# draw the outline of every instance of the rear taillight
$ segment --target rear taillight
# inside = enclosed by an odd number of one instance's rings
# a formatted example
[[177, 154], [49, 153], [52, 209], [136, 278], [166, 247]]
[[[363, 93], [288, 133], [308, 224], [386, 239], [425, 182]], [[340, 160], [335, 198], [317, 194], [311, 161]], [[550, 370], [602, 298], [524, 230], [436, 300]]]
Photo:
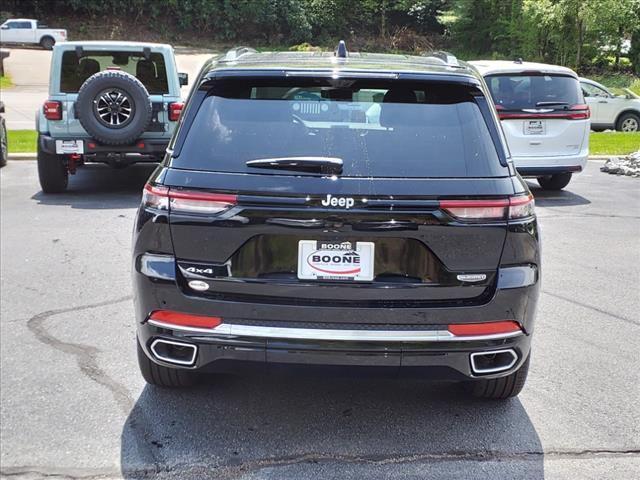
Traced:
[[148, 320], [160, 322], [167, 324], [177, 325], [190, 327], [209, 328], [213, 328], [218, 326], [223, 322], [221, 317], [193, 315], [179, 312], [164, 310], [153, 311]]
[[[578, 104], [569, 107], [564, 110], [555, 110], [547, 112], [525, 111], [520, 111], [514, 112], [510, 111], [506, 111], [502, 105], [496, 105], [496, 109], [501, 120], [508, 119], [564, 119], [575, 120], [590, 119], [590, 110], [588, 105], [584, 104]], [[546, 108], [542, 107], [538, 110], [543, 110]]]
[[440, 208], [458, 220], [467, 221], [483, 221], [513, 219], [528, 217], [534, 215], [534, 201], [532, 195], [490, 200], [443, 200], [439, 202]]
[[143, 190], [142, 201], [142, 205], [147, 208], [151, 208], [161, 210], [168, 210], [169, 206], [169, 198], [168, 196], [169, 188], [162, 186], [153, 186], [149, 184], [146, 184]]
[[51, 101], [49, 100], [44, 102], [43, 109], [44, 116], [48, 120], [62, 120], [62, 106], [61, 102], [57, 101]]
[[455, 218], [463, 220], [478, 220], [505, 219], [507, 208], [509, 205], [509, 199], [498, 199], [496, 200], [448, 200], [440, 201], [440, 208], [444, 210]]
[[172, 121], [177, 121], [184, 106], [184, 102], [175, 102], [170, 104], [169, 105], [169, 120]]
[[142, 202], [145, 207], [163, 210], [169, 210], [177, 212], [213, 214], [217, 214], [222, 212], [237, 204], [237, 196], [228, 194], [220, 194], [187, 190], [173, 190], [163, 186], [153, 186], [148, 184], [144, 187]]
[[509, 200], [509, 219], [515, 219], [524, 218], [532, 216], [535, 214], [535, 203], [534, 199], [532, 195], [512, 197]]
[[579, 105], [574, 105], [569, 108], [569, 112], [567, 118], [576, 120], [585, 119], [590, 119], [590, 107], [586, 104], [577, 104]]
[[452, 324], [448, 325], [448, 331], [457, 336], [475, 336], [501, 334], [514, 333], [522, 331], [520, 324], [514, 321], [497, 321], [495, 322], [463, 324]]

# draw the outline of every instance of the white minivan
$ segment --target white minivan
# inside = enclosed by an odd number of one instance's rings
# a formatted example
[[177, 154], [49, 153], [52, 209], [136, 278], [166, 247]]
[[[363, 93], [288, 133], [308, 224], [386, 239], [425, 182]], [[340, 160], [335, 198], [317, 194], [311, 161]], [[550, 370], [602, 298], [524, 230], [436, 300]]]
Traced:
[[570, 183], [572, 174], [582, 171], [586, 165], [588, 156], [590, 121], [590, 110], [584, 99], [577, 74], [569, 68], [559, 66], [518, 61], [474, 61], [470, 62], [484, 77], [491, 92], [517, 170], [524, 177], [535, 177], [543, 189], [560, 190]]

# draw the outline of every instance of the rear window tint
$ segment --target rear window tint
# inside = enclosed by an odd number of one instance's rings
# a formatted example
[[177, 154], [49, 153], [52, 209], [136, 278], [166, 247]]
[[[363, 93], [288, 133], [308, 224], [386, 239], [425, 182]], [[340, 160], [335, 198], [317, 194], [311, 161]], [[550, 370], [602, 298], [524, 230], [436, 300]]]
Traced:
[[142, 53], [115, 51], [88, 51], [84, 50], [80, 57], [73, 51], [67, 51], [63, 53], [60, 81], [60, 90], [64, 93], [77, 93], [84, 82], [94, 74], [109, 68], [115, 68], [128, 73], [134, 76], [144, 84], [150, 94], [168, 94], [168, 83], [164, 55], [160, 53], [151, 53], [147, 60]]
[[573, 105], [582, 104], [583, 100], [578, 80], [572, 77], [560, 75], [536, 75], [511, 74], [507, 75], [493, 75], [486, 78], [490, 90], [495, 103], [507, 110], [518, 110], [536, 108], [547, 106], [561, 108], [565, 105]]
[[286, 79], [245, 82], [236, 78], [232, 80], [218, 80], [202, 103], [187, 134], [178, 156], [172, 160], [172, 167], [210, 171], [269, 174], [287, 174], [282, 170], [256, 169], [245, 165], [247, 161], [269, 158], [314, 156], [340, 158], [343, 162], [343, 176], [364, 177], [486, 177], [507, 175], [506, 168], [501, 165], [484, 117], [469, 87], [454, 84], [428, 83], [373, 82], [360, 80]]

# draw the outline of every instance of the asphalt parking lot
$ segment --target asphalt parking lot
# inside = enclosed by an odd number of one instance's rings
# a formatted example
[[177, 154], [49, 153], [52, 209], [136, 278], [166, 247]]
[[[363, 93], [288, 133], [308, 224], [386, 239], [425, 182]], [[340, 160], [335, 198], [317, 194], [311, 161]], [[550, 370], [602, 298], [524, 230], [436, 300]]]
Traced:
[[68, 194], [46, 196], [39, 191], [35, 161], [11, 162], [1, 172], [1, 444], [2, 478], [208, 478], [238, 479], [375, 478], [628, 479], [640, 477], [640, 289], [640, 180], [601, 174], [595, 161], [561, 193], [547, 193], [534, 188], [543, 235], [544, 277], [529, 381], [519, 398], [499, 403], [467, 399], [455, 386], [412, 380], [270, 376], [209, 378], [206, 384], [187, 391], [168, 391], [146, 386], [138, 373], [135, 352], [134, 320], [130, 283], [130, 241], [133, 219], [142, 187], [152, 168], [143, 165], [115, 171], [101, 166], [88, 167], [72, 177]]

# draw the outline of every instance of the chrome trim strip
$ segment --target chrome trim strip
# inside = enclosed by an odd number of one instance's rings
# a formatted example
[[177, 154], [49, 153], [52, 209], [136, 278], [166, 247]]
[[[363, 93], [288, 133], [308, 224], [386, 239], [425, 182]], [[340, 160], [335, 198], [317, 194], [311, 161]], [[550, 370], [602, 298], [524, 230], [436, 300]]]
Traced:
[[[165, 362], [175, 364], [182, 365], [191, 366], [195, 363], [195, 359], [197, 354], [197, 346], [192, 344], [162, 339], [157, 339], [151, 344], [150, 349], [155, 357]], [[162, 343], [167, 344], [184, 347], [193, 348], [193, 354], [190, 361], [178, 360], [158, 354], [155, 349], [155, 347], [158, 343]]]
[[[518, 359], [517, 355], [513, 349], [502, 349], [504, 350], [487, 351], [481, 352], [477, 352], [470, 354], [470, 359], [472, 372], [476, 374], [483, 374], [496, 373], [506, 371], [510, 369], [514, 366]], [[495, 368], [482, 369], [476, 368], [475, 361], [475, 356], [480, 356], [498, 354], [502, 353], [508, 353], [512, 355], [512, 360], [507, 366], [503, 366]]]
[[292, 328], [223, 324], [211, 329], [176, 325], [149, 319], [148, 324], [161, 328], [192, 333], [201, 333], [231, 337], [249, 337], [312, 340], [345, 341], [402, 342], [435, 342], [491, 340], [504, 339], [522, 335], [523, 331], [486, 335], [464, 336], [457, 336], [446, 330], [419, 331], [369, 330], [323, 329]]

